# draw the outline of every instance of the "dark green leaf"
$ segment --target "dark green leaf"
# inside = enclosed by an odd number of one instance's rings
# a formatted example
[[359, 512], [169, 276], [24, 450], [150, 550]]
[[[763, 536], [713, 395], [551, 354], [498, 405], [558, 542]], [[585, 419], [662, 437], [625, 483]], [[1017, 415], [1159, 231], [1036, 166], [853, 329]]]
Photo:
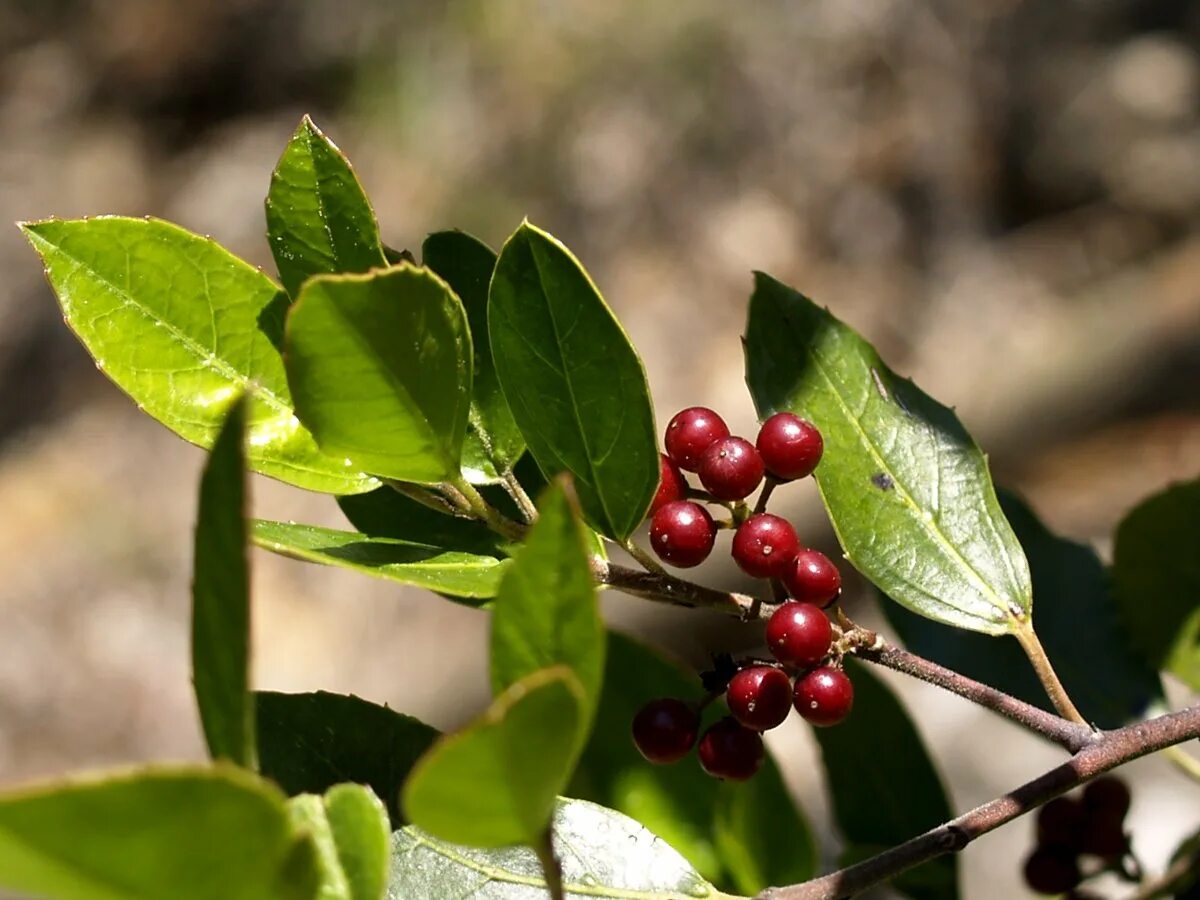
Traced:
[[457, 480], [472, 380], [471, 342], [464, 308], [442, 280], [428, 271], [405, 264], [363, 275], [318, 276], [308, 281], [289, 312], [285, 340], [288, 379], [300, 419], [310, 428], [323, 450], [372, 473], [411, 482], [434, 483]]
[[[846, 720], [835, 727], [814, 729], [826, 770], [835, 817], [847, 846], [847, 857], [860, 858], [871, 850], [894, 846], [952, 818], [945, 790], [933, 763], [907, 713], [886, 685], [853, 660], [847, 660], [847, 669], [855, 688], [854, 710]], [[945, 855], [897, 877], [891, 886], [916, 900], [950, 900], [957, 897], [957, 855]]]
[[751, 301], [745, 346], [748, 383], [761, 418], [786, 409], [813, 421], [823, 433], [826, 454], [815, 474], [825, 504], [849, 561], [892, 599], [925, 616], [955, 626], [989, 634], [1002, 634], [1026, 629], [1033, 598], [1028, 569], [1022, 550], [1000, 509], [984, 457], [952, 411], [925, 395], [909, 380], [899, 379], [861, 336], [800, 294], [759, 272]]
[[629, 339], [580, 264], [557, 240], [526, 222], [509, 239], [502, 250], [492, 280], [489, 301], [489, 329], [496, 370], [514, 418], [542, 471], [549, 475], [570, 471], [587, 521], [606, 536], [622, 542], [641, 523], [658, 484], [659, 467], [654, 420], [643, 366]]
[[447, 841], [487, 847], [535, 843], [548, 827], [556, 796], [566, 785], [578, 756], [579, 734], [583, 724], [583, 692], [572, 672], [563, 666], [535, 672], [500, 695], [483, 715], [460, 732], [441, 738], [414, 768], [403, 790], [402, 808], [412, 822], [424, 830]]
[[170, 897], [174, 900], [309, 900], [317, 895], [318, 875], [314, 843], [290, 823], [284, 797], [273, 787], [246, 771], [223, 765], [211, 768], [187, 767], [152, 769], [63, 782], [0, 794], [0, 887], [67, 900], [147, 900]]
[[524, 451], [525, 442], [512, 416], [496, 375], [488, 333], [487, 310], [489, 286], [497, 257], [490, 247], [470, 235], [457, 231], [445, 231], [429, 235], [423, 245], [423, 262], [446, 281], [462, 301], [468, 317], [474, 351], [474, 376], [469, 424], [463, 451], [462, 470], [468, 481], [479, 484], [497, 481], [505, 471], [511, 470]]
[[194, 691], [208, 748], [212, 758], [225, 758], [248, 769], [256, 767], [253, 696], [249, 688], [250, 647], [249, 570], [246, 555], [246, 496], [243, 448], [246, 402], [242, 397], [232, 406], [202, 474], [194, 546], [192, 628], [192, 663]]
[[296, 298], [304, 281], [313, 275], [362, 272], [387, 265], [375, 215], [345, 155], [305, 115], [277, 164], [265, 204], [269, 242], [285, 289]]
[[296, 418], [280, 355], [270, 336], [282, 293], [268, 277], [211, 241], [159, 220], [106, 217], [77, 221], [50, 220], [22, 225], [27, 238], [41, 255], [67, 321], [104, 372], [149, 414], [185, 439], [209, 449], [231, 402], [244, 392], [253, 394], [248, 420], [248, 463], [254, 470], [310, 490], [347, 494], [373, 489], [378, 483], [338, 458], [325, 455]]
[[349, 521], [361, 532], [373, 538], [389, 538], [500, 558], [507, 554], [509, 546], [482, 522], [437, 511], [389, 487], [384, 487], [371, 492], [338, 498], [338, 504]]
[[495, 595], [501, 575], [510, 561], [489, 555], [470, 553], [426, 543], [381, 538], [313, 526], [260, 520], [253, 520], [251, 540], [258, 546], [276, 553], [305, 561], [349, 569], [374, 577], [425, 588], [455, 598], [488, 599]]
[[490, 649], [490, 671], [493, 690], [497, 694], [535, 671], [560, 663], [571, 668], [583, 690], [583, 726], [580, 730], [581, 740], [587, 737], [600, 693], [604, 670], [605, 628], [599, 612], [584, 531], [566, 484], [560, 480], [545, 491], [539, 501], [539, 517], [504, 575], [494, 602]]
[[326, 817], [348, 889], [348, 900], [380, 900], [385, 896], [390, 866], [390, 830], [387, 816], [382, 803], [371, 791], [356, 784], [341, 784], [330, 789], [323, 798]]
[[[1034, 621], [1042, 643], [1066, 689], [1086, 719], [1102, 728], [1115, 728], [1142, 717], [1153, 702], [1163, 696], [1157, 674], [1132, 652], [1128, 631], [1121, 625], [1107, 575], [1093, 550], [1050, 533], [1029, 508], [1013, 495], [1001, 492], [1001, 504], [1028, 556], [1037, 604]], [[885, 604], [885, 613], [907, 647], [918, 654], [1049, 711], [1055, 711], [1015, 638], [998, 639], [948, 628], [892, 604]]]
[[403, 823], [399, 807], [399, 791], [415, 761], [433, 744], [438, 732], [416, 719], [356, 697], [322, 692], [298, 694], [258, 692], [256, 696], [257, 735], [262, 774], [273, 779], [290, 795], [322, 793], [340, 782], [353, 782], [368, 785], [384, 801], [395, 826]]
[[[623, 900], [734, 900], [709, 884], [662, 839], [621, 814], [582, 800], [559, 800], [554, 816], [553, 843], [562, 865], [566, 894], [576, 900], [583, 897]], [[393, 834], [391, 879], [388, 900], [411, 900], [415, 898], [470, 897], [479, 900], [529, 900], [543, 895], [545, 884], [537, 857], [530, 849], [517, 847], [483, 850], [446, 843], [412, 826]]]
[[1139, 653], [1155, 668], [1171, 673], [1195, 690], [1200, 690], [1200, 555], [1195, 551], [1200, 533], [1200, 480], [1174, 486], [1142, 503], [1127, 516], [1117, 529], [1113, 567], [1114, 589], [1124, 628]]

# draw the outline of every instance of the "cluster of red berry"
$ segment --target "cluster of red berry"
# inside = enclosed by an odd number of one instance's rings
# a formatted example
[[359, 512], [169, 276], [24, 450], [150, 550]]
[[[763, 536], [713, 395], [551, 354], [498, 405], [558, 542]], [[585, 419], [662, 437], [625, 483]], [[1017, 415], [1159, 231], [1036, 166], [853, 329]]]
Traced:
[[[1038, 893], [1054, 895], [1066, 893], [1073, 900], [1084, 900], [1092, 895], [1075, 890], [1083, 880], [1117, 865], [1129, 850], [1129, 841], [1123, 823], [1130, 806], [1130, 792], [1122, 781], [1114, 777], [1100, 777], [1086, 786], [1081, 798], [1059, 797], [1049, 802], [1040, 810], [1036, 821], [1037, 845], [1025, 862], [1024, 877], [1029, 887]], [[1085, 874], [1080, 862], [1084, 855], [1100, 859], [1100, 866]]]
[[[735, 527], [731, 554], [742, 570], [753, 576], [774, 579], [789, 595], [767, 622], [766, 642], [776, 662], [757, 661], [735, 669], [722, 681], [729, 714], [700, 735], [697, 752], [703, 770], [716, 777], [740, 781], [751, 777], [762, 764], [764, 751], [761, 733], [782, 724], [792, 708], [813, 725], [828, 726], [843, 721], [853, 705], [853, 686], [833, 654], [834, 629], [824, 611], [840, 595], [841, 579], [838, 569], [825, 554], [801, 546], [794, 528], [786, 519], [764, 512], [766, 494], [752, 514], [743, 501], [768, 478], [769, 486], [806, 477], [814, 471], [824, 451], [821, 433], [810, 423], [790, 413], [774, 414], [762, 426], [755, 444], [733, 435], [714, 411], [695, 406], [678, 413], [667, 426], [660, 487], [651, 508], [650, 544], [661, 559], [678, 567], [696, 566], [710, 555], [718, 527]], [[645, 705], [633, 719], [633, 740], [645, 759], [655, 763], [673, 763], [687, 755], [698, 740], [701, 707], [676, 698], [660, 698]], [[719, 526], [705, 507], [688, 496], [724, 506], [733, 518]], [[698, 473], [704, 492], [691, 490], [682, 471]]]

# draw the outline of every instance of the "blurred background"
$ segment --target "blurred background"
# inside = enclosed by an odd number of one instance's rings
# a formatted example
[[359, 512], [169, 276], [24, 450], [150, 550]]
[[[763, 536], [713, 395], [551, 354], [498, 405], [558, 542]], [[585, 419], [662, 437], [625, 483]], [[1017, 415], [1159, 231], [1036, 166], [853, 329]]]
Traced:
[[[306, 111], [348, 153], [375, 204], [387, 243], [416, 248], [427, 231], [460, 226], [497, 246], [525, 215], [562, 238], [584, 261], [644, 355], [661, 423], [683, 405], [712, 405], [743, 433], [754, 428], [739, 345], [752, 269], [763, 269], [819, 300], [872, 339], [892, 366], [956, 409], [990, 456], [998, 480], [1022, 493], [1053, 529], [1106, 551], [1113, 524], [1143, 495], [1200, 470], [1200, 4], [1178, 0], [761, 0], [757, 3], [540, 0], [418, 2], [221, 0], [0, 0], [0, 556], [0, 786], [83, 767], [202, 756], [187, 671], [190, 535], [201, 454], [146, 417], [100, 374], [64, 324], [36, 257], [9, 222], [55, 215], [151, 214], [176, 221], [269, 268], [261, 204], [276, 157]], [[422, 594], [255, 553], [256, 679], [265, 689], [349, 691], [450, 728], [485, 704], [486, 615]], [[949, 696], [894, 678], [948, 779], [954, 808], [965, 811], [1059, 760], [1057, 751]], [[1154, 758], [1133, 766], [1135, 849], [1156, 869], [1200, 813], [1175, 771]], [[701, 666], [711, 651], [752, 648], [757, 629], [608, 598], [611, 620]], [[1020, 897], [1019, 859], [1033, 844], [1028, 820], [974, 843], [962, 857], [966, 898]], [[817, 824], [827, 864], [837, 855], [810, 735], [794, 721], [771, 735], [791, 786]], [[254, 483], [256, 514], [341, 525], [333, 501], [260, 479]], [[781, 494], [807, 542], [832, 549], [815, 494], [808, 485]], [[737, 573], [715, 562], [700, 577], [736, 587]], [[876, 622], [861, 588], [848, 599], [854, 615]]]

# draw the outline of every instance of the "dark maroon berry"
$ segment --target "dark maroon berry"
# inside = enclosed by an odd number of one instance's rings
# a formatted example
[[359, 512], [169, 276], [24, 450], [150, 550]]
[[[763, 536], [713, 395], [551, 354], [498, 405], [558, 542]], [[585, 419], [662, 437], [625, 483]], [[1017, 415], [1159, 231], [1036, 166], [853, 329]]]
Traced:
[[687, 484], [684, 477], [676, 465], [664, 454], [660, 454], [660, 479], [658, 488], [650, 507], [649, 512], [651, 516], [666, 504], [686, 499], [687, 491]]
[[1054, 848], [1037, 848], [1027, 859], [1024, 866], [1024, 877], [1028, 886], [1038, 893], [1051, 895], [1063, 893], [1072, 889], [1082, 880], [1076, 856]]
[[698, 747], [698, 756], [702, 767], [709, 775], [726, 780], [743, 781], [753, 776], [761, 766], [765, 755], [763, 742], [759, 733], [744, 727], [731, 717], [726, 717], [709, 728], [701, 738]]
[[735, 674], [729, 683], [725, 699], [733, 716], [742, 726], [760, 732], [772, 729], [782, 723], [790, 712], [792, 699], [792, 686], [789, 678], [782, 670], [771, 666], [759, 665], [745, 668]]
[[706, 559], [713, 548], [716, 532], [716, 525], [704, 506], [688, 501], [672, 501], [659, 509], [652, 516], [650, 530], [650, 540], [652, 548], [661, 559], [677, 567], [686, 568], [698, 565]]
[[712, 410], [704, 407], [691, 407], [678, 412], [669, 422], [664, 437], [667, 454], [676, 465], [685, 470], [694, 472], [698, 471], [702, 454], [716, 441], [730, 435], [728, 427], [719, 415]]
[[772, 416], [764, 422], [757, 438], [756, 445], [767, 470], [780, 481], [788, 481], [806, 477], [813, 472], [820, 460], [823, 452], [823, 439], [818, 429], [807, 421], [790, 413], [783, 412]]
[[1129, 789], [1121, 779], [1113, 776], [1103, 776], [1092, 781], [1084, 788], [1082, 800], [1089, 813], [1094, 816], [1110, 817], [1118, 821], [1122, 821], [1130, 808], [1131, 798]]
[[660, 698], [649, 702], [640, 709], [633, 719], [632, 732], [634, 743], [641, 755], [652, 763], [661, 764], [673, 763], [685, 756], [695, 744], [700, 724], [700, 718], [697, 712], [684, 701], [674, 698]]
[[1077, 852], [1081, 849], [1080, 842], [1086, 819], [1084, 807], [1079, 801], [1068, 797], [1057, 797], [1046, 804], [1037, 812], [1036, 825], [1037, 840], [1040, 846], [1060, 848], [1065, 851]]
[[791, 566], [800, 546], [794, 527], [785, 519], [768, 513], [761, 513], [750, 516], [738, 528], [732, 541], [732, 554], [739, 567], [749, 575], [762, 578], [781, 577]]
[[816, 726], [833, 726], [844, 720], [852, 709], [854, 694], [852, 682], [842, 670], [824, 665], [798, 678], [795, 684], [793, 702], [796, 709], [805, 720]]
[[793, 563], [784, 570], [781, 577], [790, 595], [797, 601], [812, 603], [822, 607], [828, 606], [840, 593], [841, 585], [841, 577], [838, 568], [825, 554], [813, 549], [801, 549], [797, 553]]
[[781, 605], [769, 619], [766, 629], [767, 645], [773, 655], [782, 663], [800, 668], [808, 668], [816, 665], [828, 654], [832, 639], [832, 628], [828, 618], [819, 608], [812, 604], [790, 601]]
[[706, 490], [719, 500], [730, 501], [741, 500], [753, 492], [761, 482], [765, 472], [762, 460], [754, 446], [741, 437], [724, 437], [710, 445], [701, 457], [699, 472], [700, 479]]
[[1123, 827], [1121, 818], [1103, 814], [1089, 816], [1083, 828], [1079, 841], [1079, 848], [1081, 852], [1094, 855], [1106, 860], [1116, 859], [1124, 854], [1128, 849], [1128, 841]]

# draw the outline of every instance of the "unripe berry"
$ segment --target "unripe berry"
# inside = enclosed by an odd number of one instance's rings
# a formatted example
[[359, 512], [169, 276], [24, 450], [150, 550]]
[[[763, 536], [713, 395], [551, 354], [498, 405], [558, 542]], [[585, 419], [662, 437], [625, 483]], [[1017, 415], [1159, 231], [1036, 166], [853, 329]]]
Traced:
[[633, 719], [632, 732], [634, 743], [641, 755], [652, 763], [661, 764], [673, 763], [685, 756], [695, 744], [700, 724], [700, 718], [697, 712], [683, 701], [675, 698], [660, 698], [649, 702], [640, 709]]
[[709, 728], [701, 738], [698, 747], [698, 755], [701, 766], [709, 775], [726, 780], [743, 781], [753, 776], [762, 765], [765, 753], [761, 736], [755, 731], [745, 728], [731, 717], [726, 717]]
[[676, 465], [664, 454], [660, 454], [660, 479], [658, 488], [648, 512], [651, 516], [666, 504], [685, 499], [687, 492], [687, 484], [684, 477]]
[[671, 460], [682, 469], [694, 472], [698, 471], [702, 455], [712, 443], [730, 434], [728, 427], [718, 414], [706, 407], [691, 407], [678, 412], [669, 422], [664, 437], [664, 445]]
[[673, 501], [658, 509], [651, 518], [650, 535], [651, 547], [661, 559], [677, 567], [686, 568], [698, 565], [707, 558], [714, 544], [716, 533], [716, 525], [706, 509], [698, 504], [688, 501]]
[[732, 541], [732, 556], [742, 570], [751, 576], [763, 578], [780, 577], [793, 566], [793, 562], [800, 548], [795, 530], [786, 519], [767, 513], [751, 515], [738, 528]]
[[823, 452], [823, 439], [818, 429], [807, 421], [790, 413], [783, 412], [771, 416], [761, 427], [756, 443], [767, 470], [780, 481], [787, 481], [803, 478], [811, 474], [819, 462]]
[[1051, 895], [1065, 893], [1080, 883], [1081, 875], [1077, 860], [1074, 856], [1053, 848], [1038, 848], [1027, 858], [1024, 868], [1024, 877], [1028, 886], [1038, 893]]
[[792, 695], [791, 681], [782, 670], [771, 666], [759, 665], [745, 668], [736, 673], [729, 683], [726, 695], [727, 704], [734, 718], [744, 727], [761, 732], [774, 728], [784, 721], [791, 709]]
[[837, 566], [824, 554], [817, 550], [805, 548], [798, 551], [793, 562], [783, 570], [781, 577], [790, 595], [797, 601], [812, 603], [823, 608], [831, 603], [839, 594], [841, 587], [841, 577]]
[[812, 604], [790, 601], [781, 605], [769, 619], [766, 629], [767, 645], [773, 655], [783, 664], [803, 668], [808, 668], [817, 664], [828, 654], [832, 639], [832, 627], [828, 619], [820, 609]]
[[701, 481], [707, 491], [719, 500], [728, 501], [741, 500], [753, 492], [761, 482], [765, 472], [762, 460], [754, 446], [741, 437], [725, 437], [710, 445], [703, 453], [698, 471]]
[[816, 726], [831, 726], [843, 721], [852, 709], [854, 693], [851, 681], [843, 671], [829, 666], [822, 666], [798, 678], [795, 684], [793, 701], [796, 709], [805, 720]]

